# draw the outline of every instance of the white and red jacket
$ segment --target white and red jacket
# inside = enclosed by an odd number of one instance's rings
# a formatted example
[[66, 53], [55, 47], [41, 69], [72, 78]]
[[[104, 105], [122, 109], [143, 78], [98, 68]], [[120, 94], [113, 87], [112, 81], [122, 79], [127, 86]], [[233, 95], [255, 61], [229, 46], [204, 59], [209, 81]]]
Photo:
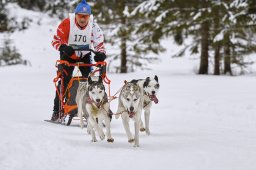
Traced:
[[[95, 51], [105, 53], [104, 41], [104, 37], [102, 32], [100, 28], [97, 23], [93, 21], [93, 16], [91, 15], [88, 23], [86, 27], [82, 28], [78, 25], [76, 20], [75, 18], [75, 14], [70, 14], [69, 18], [64, 19], [60, 24], [57, 29], [57, 31], [53, 38], [52, 45], [58, 51], [61, 44], [65, 44], [69, 45], [71, 44], [82, 45], [86, 45], [86, 44], [90, 45], [90, 49], [91, 48], [93, 47]], [[73, 59], [79, 59], [80, 54], [82, 53], [76, 52], [75, 54], [70, 57]], [[87, 53], [89, 52], [83, 52], [83, 55]]]

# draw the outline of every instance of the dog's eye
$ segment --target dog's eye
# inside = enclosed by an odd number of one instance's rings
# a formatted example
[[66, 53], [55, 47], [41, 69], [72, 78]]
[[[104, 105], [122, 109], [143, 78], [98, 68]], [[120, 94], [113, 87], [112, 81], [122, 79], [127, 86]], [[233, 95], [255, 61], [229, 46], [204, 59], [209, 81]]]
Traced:
[[102, 91], [99, 91], [99, 93], [102, 93]]
[[128, 98], [125, 100], [130, 101], [130, 99]]
[[134, 99], [134, 101], [137, 101], [137, 99]]
[[152, 85], [148, 85], [149, 89], [151, 86]]
[[156, 84], [155, 87], [157, 90], [159, 88], [159, 84]]
[[92, 92], [92, 94], [95, 94], [95, 92]]

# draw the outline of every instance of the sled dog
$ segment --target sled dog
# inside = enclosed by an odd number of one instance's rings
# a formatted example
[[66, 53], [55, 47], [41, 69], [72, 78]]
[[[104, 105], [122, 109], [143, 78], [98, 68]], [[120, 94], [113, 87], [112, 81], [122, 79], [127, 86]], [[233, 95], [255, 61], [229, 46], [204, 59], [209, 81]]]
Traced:
[[112, 142], [115, 140], [111, 137], [110, 124], [110, 119], [108, 115], [110, 111], [110, 106], [107, 99], [107, 95], [101, 77], [99, 77], [97, 81], [93, 81], [91, 77], [89, 77], [87, 82], [85, 83], [80, 84], [78, 88], [76, 102], [77, 102], [78, 110], [78, 115], [80, 118], [80, 125], [83, 129], [84, 126], [83, 117], [88, 117], [87, 120], [87, 131], [92, 137], [92, 142], [96, 142], [97, 141], [96, 137], [95, 132], [96, 131], [102, 141], [105, 137], [105, 133], [104, 135], [102, 123], [97, 123], [96, 118], [100, 122], [104, 121], [106, 125], [106, 132], [107, 140], [108, 142]]
[[86, 100], [86, 96], [88, 87], [88, 83], [87, 81], [85, 82], [80, 82], [77, 90], [76, 100], [77, 106], [77, 115], [80, 119], [80, 127], [82, 128], [84, 127], [84, 123], [83, 118], [84, 117], [87, 123], [88, 117], [89, 116], [88, 113], [86, 111], [85, 104], [84, 104]]
[[[133, 143], [134, 141], [134, 147], [139, 147], [139, 136], [140, 122], [142, 109], [143, 105], [142, 106], [143, 100], [143, 95], [142, 90], [138, 85], [134, 83], [128, 82], [128, 83], [124, 85], [120, 93], [118, 103], [118, 107], [116, 117], [117, 119], [121, 113], [123, 125], [128, 138], [128, 143]], [[134, 123], [135, 127], [135, 136], [132, 135], [130, 129], [129, 124], [129, 120], [132, 119], [136, 122]]]
[[143, 123], [142, 119], [141, 121], [140, 119], [140, 131], [146, 131], [146, 135], [150, 135], [149, 124], [150, 115], [150, 111], [152, 106], [152, 101], [156, 104], [158, 103], [158, 99], [156, 96], [160, 86], [159, 84], [158, 77], [157, 78], [156, 74], [154, 78], [147, 77], [146, 79], [134, 80], [130, 81], [140, 86], [143, 90], [143, 106], [145, 122], [145, 129]]

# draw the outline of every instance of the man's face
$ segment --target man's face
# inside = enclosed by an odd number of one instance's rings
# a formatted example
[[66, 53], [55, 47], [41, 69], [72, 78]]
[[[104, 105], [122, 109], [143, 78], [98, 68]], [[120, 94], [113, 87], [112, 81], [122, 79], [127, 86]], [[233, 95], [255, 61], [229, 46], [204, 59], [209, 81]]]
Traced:
[[78, 13], [77, 15], [76, 13], [76, 19], [79, 25], [79, 26], [84, 27], [87, 25], [90, 17], [90, 15], [82, 14]]

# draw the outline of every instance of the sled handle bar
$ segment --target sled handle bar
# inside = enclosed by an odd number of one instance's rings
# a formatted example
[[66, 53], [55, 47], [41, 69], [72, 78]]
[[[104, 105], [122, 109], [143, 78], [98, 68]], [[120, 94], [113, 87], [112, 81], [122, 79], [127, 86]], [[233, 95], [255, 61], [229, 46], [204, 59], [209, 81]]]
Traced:
[[96, 52], [94, 50], [90, 49], [89, 45], [77, 45], [71, 44], [70, 46], [76, 51], [89, 51], [94, 53], [95, 55]]
[[59, 64], [63, 64], [69, 66], [69, 67], [72, 66], [83, 66], [81, 67], [86, 66], [97, 66], [95, 67], [101, 66], [105, 66], [108, 64], [104, 61], [100, 62], [97, 62], [93, 64], [78, 63], [71, 63], [65, 60], [57, 60], [56, 62], [56, 66]]
[[[69, 66], [97, 66], [95, 67], [100, 66], [105, 66], [108, 64], [105, 61], [99, 62], [94, 63], [96, 64], [89, 64], [81, 63], [83, 64], [77, 63], [69, 63], [68, 61], [62, 60], [57, 60], [56, 63], [56, 67], [59, 64], [63, 64]], [[97, 53], [93, 50], [89, 48], [91, 47], [88, 45], [82, 45], [70, 44], [71, 47], [76, 51], [89, 51], [94, 53], [95, 54]]]
[[[106, 73], [106, 69], [107, 63], [105, 61], [99, 62], [97, 62], [93, 64], [77, 63], [69, 63], [68, 61], [62, 60], [57, 60], [56, 62], [56, 66], [57, 68], [59, 64], [63, 64], [69, 66], [69, 67], [72, 66], [85, 67], [89, 67], [93, 66], [100, 67], [100, 72], [105, 75]], [[70, 44], [71, 47], [76, 51], [89, 51], [94, 53], [95, 54], [97, 53], [93, 50], [89, 48], [91, 47], [88, 45], [80, 45]]]

